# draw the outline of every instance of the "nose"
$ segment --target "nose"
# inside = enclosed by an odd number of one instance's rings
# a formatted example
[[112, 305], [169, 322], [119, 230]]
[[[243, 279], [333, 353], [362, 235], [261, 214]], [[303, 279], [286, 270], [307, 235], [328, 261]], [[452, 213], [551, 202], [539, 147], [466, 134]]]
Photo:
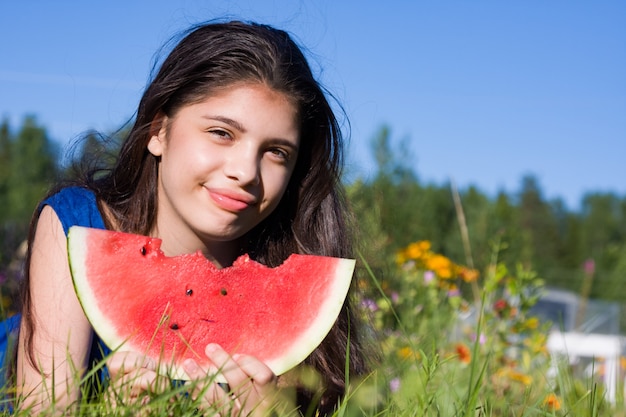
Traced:
[[260, 160], [258, 150], [253, 146], [240, 143], [240, 146], [235, 146], [231, 148], [224, 162], [224, 173], [228, 178], [237, 182], [240, 186], [251, 185], [258, 185], [260, 181]]

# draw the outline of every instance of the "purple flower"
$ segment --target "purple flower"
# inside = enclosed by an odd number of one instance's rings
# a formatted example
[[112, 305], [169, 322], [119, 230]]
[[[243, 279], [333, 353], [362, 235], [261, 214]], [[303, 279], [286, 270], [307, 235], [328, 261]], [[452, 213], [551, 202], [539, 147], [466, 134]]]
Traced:
[[393, 303], [397, 303], [399, 300], [399, 296], [398, 292], [394, 291], [393, 291], [390, 296], [391, 300]]
[[395, 392], [399, 391], [401, 382], [400, 379], [401, 378], [395, 377], [397, 378], [393, 378], [389, 383], [389, 385], [391, 392]]
[[435, 273], [432, 271], [429, 270], [424, 272], [424, 282], [427, 284], [431, 282], [435, 279]]
[[586, 275], [593, 275], [595, 271], [595, 261], [592, 259], [587, 259], [584, 263], [583, 268], [585, 272]]
[[376, 302], [374, 300], [367, 298], [366, 298], [362, 300], [362, 303], [361, 303], [364, 308], [369, 310], [372, 312], [374, 312], [378, 310], [378, 306]]
[[461, 294], [459, 289], [455, 286], [451, 288], [450, 288], [448, 292], [448, 297], [457, 297]]
[[[479, 341], [480, 345], [484, 345], [486, 341], [486, 337], [484, 333], [480, 333], [479, 337]], [[472, 342], [475, 342], [476, 340], [476, 334], [472, 334], [471, 337]]]

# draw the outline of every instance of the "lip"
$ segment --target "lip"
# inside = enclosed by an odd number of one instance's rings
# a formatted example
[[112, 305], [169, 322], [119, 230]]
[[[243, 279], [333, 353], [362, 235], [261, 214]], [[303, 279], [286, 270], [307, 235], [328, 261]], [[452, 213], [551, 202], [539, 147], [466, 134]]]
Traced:
[[235, 212], [240, 212], [256, 204], [257, 199], [249, 194], [235, 191], [228, 189], [223, 189], [209, 188], [208, 191], [211, 198], [218, 206], [228, 211]]

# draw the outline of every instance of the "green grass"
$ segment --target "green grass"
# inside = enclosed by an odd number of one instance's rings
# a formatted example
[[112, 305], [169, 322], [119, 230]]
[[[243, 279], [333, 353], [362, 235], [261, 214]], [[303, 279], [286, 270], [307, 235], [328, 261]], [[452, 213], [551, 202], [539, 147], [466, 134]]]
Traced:
[[[375, 342], [380, 348], [382, 361], [371, 374], [363, 378], [347, 377], [349, 388], [334, 416], [348, 417], [365, 416], [491, 417], [580, 416], [605, 416], [626, 417], [622, 383], [618, 388], [617, 399], [613, 404], [606, 400], [604, 389], [596, 374], [583, 377], [565, 361], [559, 362], [555, 373], [552, 360], [545, 350], [546, 327], [540, 324], [528, 313], [541, 290], [542, 282], [535, 274], [522, 268], [511, 271], [495, 262], [478, 281], [466, 283], [448, 278], [434, 277], [417, 262], [401, 263], [392, 277], [381, 283], [361, 258], [365, 273], [358, 284], [364, 290], [368, 308], [364, 310], [365, 317], [371, 324]], [[88, 374], [75, 378], [83, 393], [79, 402], [66, 410], [68, 415], [85, 416], [187, 416], [228, 414], [229, 403], [219, 409], [198, 411], [202, 404], [186, 393], [194, 390], [188, 385], [166, 385], [147, 394], [138, 401], [128, 401], [123, 388], [117, 391], [103, 388], [95, 377], [97, 368]], [[285, 389], [280, 393], [282, 408], [273, 414], [282, 416], [299, 415], [293, 410], [294, 396], [293, 390]], [[17, 404], [13, 416], [30, 416], [32, 411]], [[12, 389], [4, 388], [2, 398], [12, 397]], [[305, 372], [302, 378], [316, 381], [316, 377]], [[52, 407], [42, 415], [52, 415], [59, 412]], [[602, 368], [598, 361], [597, 372]]]

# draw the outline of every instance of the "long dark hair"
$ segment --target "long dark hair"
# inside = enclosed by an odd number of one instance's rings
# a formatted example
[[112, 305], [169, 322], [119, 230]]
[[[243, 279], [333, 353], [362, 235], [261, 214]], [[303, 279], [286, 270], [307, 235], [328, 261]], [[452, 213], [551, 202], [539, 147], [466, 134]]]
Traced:
[[[300, 149], [297, 163], [283, 198], [273, 213], [246, 235], [244, 250], [259, 261], [271, 265], [278, 265], [292, 253], [302, 253], [341, 257], [353, 257], [349, 215], [340, 186], [343, 147], [341, 130], [325, 92], [316, 81], [301, 49], [286, 32], [264, 25], [239, 22], [205, 24], [192, 28], [172, 50], [163, 62], [142, 96], [134, 123], [121, 147], [116, 163], [107, 171], [93, 170], [83, 176], [82, 185], [92, 190], [96, 195], [109, 228], [147, 235], [155, 224], [157, 208], [157, 174], [158, 160], [146, 148], [154, 128], [153, 123], [161, 113], [171, 117], [182, 107], [202, 100], [214, 92], [232, 85], [251, 82], [261, 83], [289, 98], [296, 107], [300, 125]], [[334, 327], [323, 343], [307, 360], [308, 364], [319, 371], [326, 384], [319, 406], [322, 411], [330, 411], [345, 391], [345, 368], [348, 355], [350, 372], [357, 375], [363, 375], [367, 370], [363, 346], [357, 330], [359, 326], [352, 305], [352, 300], [348, 298]], [[30, 314], [24, 314], [31, 334], [35, 325]], [[26, 313], [32, 309], [27, 290], [23, 308]]]

